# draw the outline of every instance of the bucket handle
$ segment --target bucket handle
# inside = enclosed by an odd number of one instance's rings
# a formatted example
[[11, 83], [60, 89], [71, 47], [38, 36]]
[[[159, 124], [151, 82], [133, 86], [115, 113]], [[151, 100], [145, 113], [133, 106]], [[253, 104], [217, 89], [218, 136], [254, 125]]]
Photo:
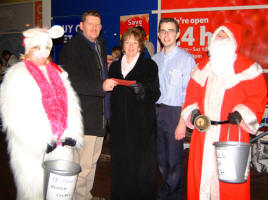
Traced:
[[[238, 130], [239, 136], [238, 134], [239, 139], [239, 143], [240, 143], [241, 137], [241, 133], [240, 124], [238, 120], [236, 120], [238, 128]], [[230, 122], [228, 128], [227, 141], [229, 141], [229, 137], [230, 129], [232, 124]]]
[[[78, 149], [76, 145], [75, 146], [69, 145], [68, 146], [74, 147], [74, 148], [76, 152], [78, 157], [77, 157], [79, 164], [80, 162], [80, 154]], [[44, 151], [43, 158], [43, 162], [44, 162], [46, 154], [49, 154], [45, 152]], [[57, 144], [58, 142], [61, 143], [65, 141], [61, 139], [60, 139], [61, 140], [57, 140]], [[53, 148], [52, 152], [54, 150]]]

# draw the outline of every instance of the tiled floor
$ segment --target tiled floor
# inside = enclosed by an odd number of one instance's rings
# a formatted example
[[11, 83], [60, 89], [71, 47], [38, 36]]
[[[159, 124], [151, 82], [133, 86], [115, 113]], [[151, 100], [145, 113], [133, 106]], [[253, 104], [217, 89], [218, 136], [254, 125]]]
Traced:
[[[105, 140], [103, 148], [102, 154], [98, 162], [95, 180], [93, 191], [93, 195], [97, 197], [93, 198], [96, 200], [108, 200], [110, 192], [110, 173], [109, 169], [110, 165], [109, 146], [109, 141]], [[11, 174], [8, 162], [8, 156], [6, 152], [6, 145], [4, 137], [2, 133], [0, 133], [0, 193], [0, 200], [15, 200], [16, 191], [13, 180], [12, 174]], [[261, 174], [252, 169], [251, 178], [251, 200], [268, 200], [268, 173], [263, 173]], [[186, 158], [184, 163], [185, 169], [185, 174], [186, 172], [187, 160]], [[188, 149], [185, 152], [185, 156], [187, 159], [188, 154]], [[184, 196], [183, 200], [186, 200], [186, 196]], [[159, 182], [161, 182], [160, 175], [159, 177]]]

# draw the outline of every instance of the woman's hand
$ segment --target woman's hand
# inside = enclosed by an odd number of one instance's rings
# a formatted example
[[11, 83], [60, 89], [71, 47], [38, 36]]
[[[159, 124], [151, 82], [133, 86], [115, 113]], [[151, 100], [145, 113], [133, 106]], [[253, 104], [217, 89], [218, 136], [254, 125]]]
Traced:
[[184, 122], [182, 118], [180, 118], [180, 120], [175, 130], [175, 140], [180, 140], [184, 138], [186, 133], [186, 127]]
[[115, 88], [114, 87], [118, 85], [118, 83], [114, 80], [110, 78], [108, 79], [106, 79], [103, 83], [103, 90], [106, 91], [111, 91]]

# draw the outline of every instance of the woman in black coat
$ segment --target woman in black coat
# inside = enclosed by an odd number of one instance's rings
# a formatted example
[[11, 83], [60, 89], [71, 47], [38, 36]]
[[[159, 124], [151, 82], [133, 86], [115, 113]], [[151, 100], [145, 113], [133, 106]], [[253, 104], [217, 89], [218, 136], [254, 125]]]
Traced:
[[[144, 47], [143, 36], [142, 38], [141, 33], [134, 28], [129, 28], [124, 34], [122, 38], [121, 43], [124, 55], [110, 66], [109, 74], [109, 78], [104, 82], [103, 87], [105, 91], [111, 91], [111, 135], [110, 139], [111, 163], [111, 200], [152, 200], [156, 198], [158, 185], [157, 168], [156, 137], [156, 126], [155, 103], [158, 99], [160, 95], [158, 75], [158, 69], [156, 63], [150, 59], [144, 58], [141, 54]], [[136, 81], [136, 83], [126, 87], [127, 83], [122, 83], [117, 79], [132, 81]]]

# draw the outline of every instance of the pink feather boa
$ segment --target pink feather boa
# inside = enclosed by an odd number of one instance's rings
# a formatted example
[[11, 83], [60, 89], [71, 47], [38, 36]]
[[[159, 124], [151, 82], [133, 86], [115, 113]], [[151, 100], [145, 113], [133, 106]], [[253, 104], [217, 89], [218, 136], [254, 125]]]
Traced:
[[41, 91], [42, 97], [42, 103], [50, 123], [53, 135], [56, 136], [58, 141], [60, 139], [64, 131], [67, 127], [67, 115], [68, 111], [67, 104], [67, 95], [66, 90], [62, 81], [59, 74], [62, 70], [54, 63], [50, 62], [45, 66], [48, 74], [49, 82], [45, 76], [36, 64], [31, 61], [25, 59], [24, 62], [28, 70], [35, 80]]

